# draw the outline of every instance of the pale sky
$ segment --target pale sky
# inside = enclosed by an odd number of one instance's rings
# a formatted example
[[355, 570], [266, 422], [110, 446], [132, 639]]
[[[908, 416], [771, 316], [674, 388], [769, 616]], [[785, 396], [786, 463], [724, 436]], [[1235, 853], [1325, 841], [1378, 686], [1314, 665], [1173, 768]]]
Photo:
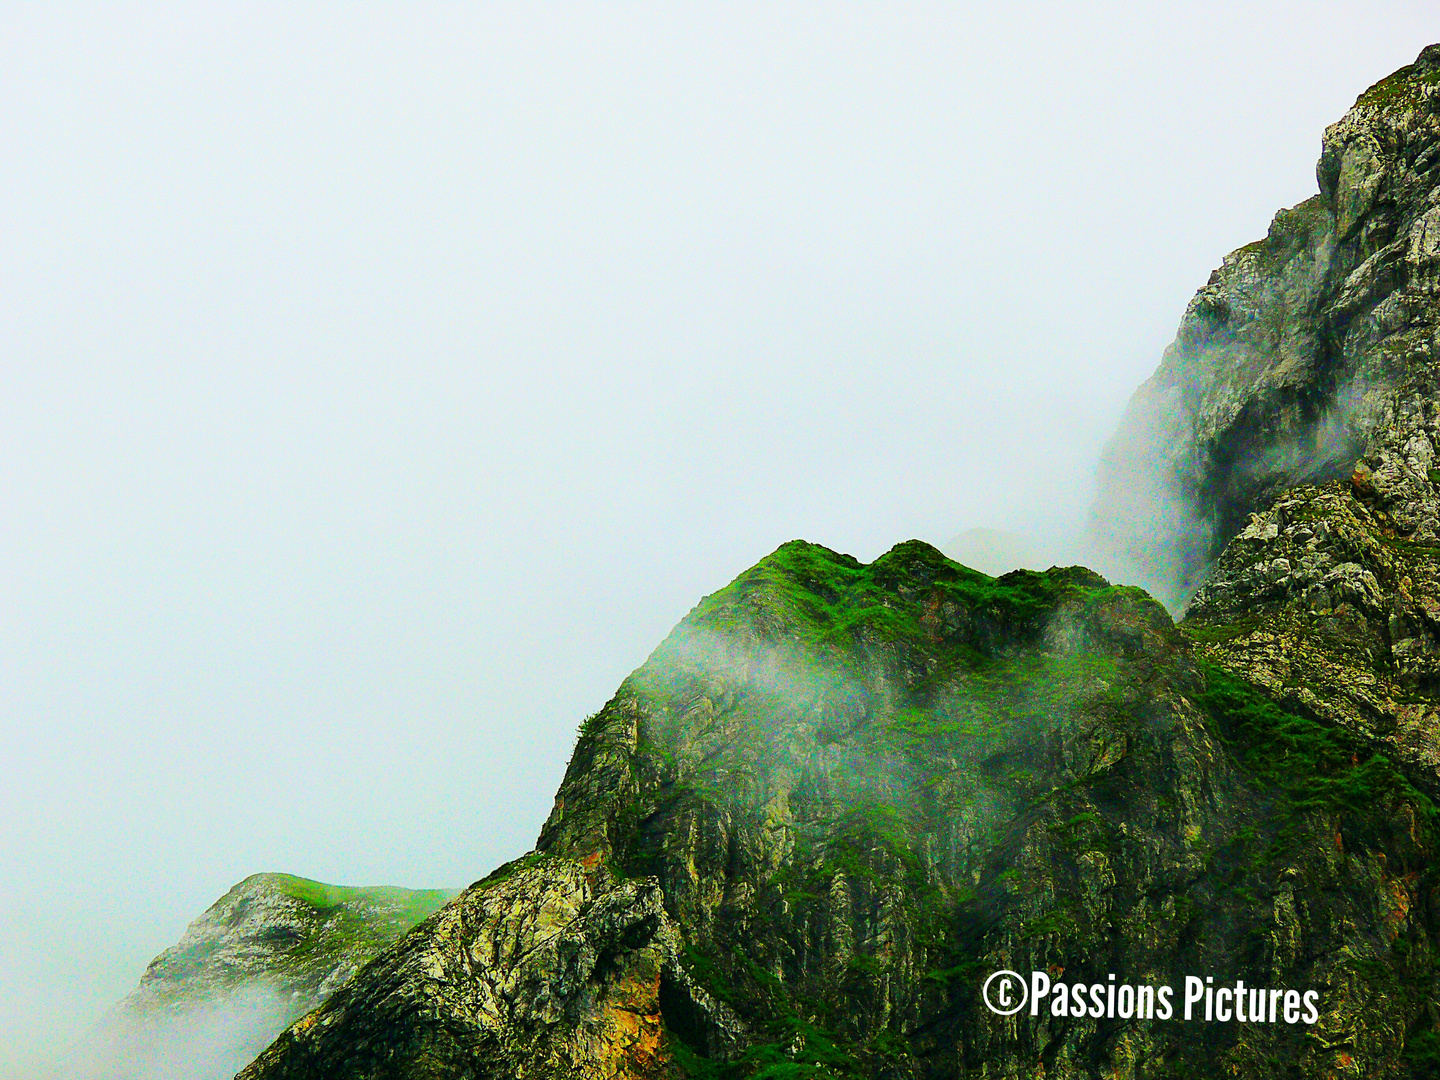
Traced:
[[1065, 530], [1084, 514], [1098, 451], [1133, 388], [1154, 368], [1190, 297], [1225, 253], [1263, 235], [1274, 211], [1312, 195], [1321, 133], [1369, 86], [1440, 37], [1434, 4], [599, 4], [66, 4], [0, 5], [0, 441], [0, 941], [0, 1076], [18, 1078], [135, 985], [147, 962], [230, 885], [257, 870], [287, 871], [341, 884], [464, 885], [529, 848], [549, 808], [577, 729], [692, 605], [784, 541], [800, 536], [869, 559], [911, 536], [941, 543], [967, 526]]

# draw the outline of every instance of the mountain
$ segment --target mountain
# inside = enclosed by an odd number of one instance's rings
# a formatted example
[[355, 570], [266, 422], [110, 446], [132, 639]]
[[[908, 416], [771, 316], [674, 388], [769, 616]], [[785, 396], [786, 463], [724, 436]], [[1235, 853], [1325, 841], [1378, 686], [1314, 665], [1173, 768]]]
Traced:
[[1266, 238], [1232, 252], [1193, 298], [1157, 372], [1138, 390], [1102, 460], [1093, 529], [1119, 577], [1142, 584], [1168, 603], [1181, 604], [1195, 592], [1222, 547], [1245, 528], [1249, 517], [1295, 487], [1358, 480], [1350, 495], [1384, 511], [1401, 536], [1419, 543], [1434, 542], [1440, 523], [1432, 474], [1436, 392], [1436, 333], [1440, 326], [1440, 119], [1440, 46], [1430, 46], [1416, 61], [1366, 90], [1343, 119], [1325, 131], [1317, 172], [1320, 194], [1276, 215]]
[[417, 891], [388, 887], [338, 887], [284, 874], [255, 874], [235, 886], [190, 924], [178, 943], [154, 959], [134, 991], [101, 1022], [77, 1060], [66, 1068], [66, 1076], [203, 1078], [231, 1076], [296, 1019], [313, 1009], [404, 933], [456, 895], [450, 890]]
[[[1425, 992], [1436, 971], [1427, 866], [1437, 842], [1434, 805], [1382, 758], [1353, 762], [1358, 749], [1338, 730], [1280, 709], [1249, 685], [1199, 661], [1163, 609], [1138, 589], [1114, 587], [1082, 568], [988, 578], [912, 541], [869, 565], [796, 541], [702, 603], [585, 727], [536, 851], [470, 888], [265, 1051], [243, 1077], [1025, 1076], [1042, 1060], [1049, 1076], [1202, 1074], [1217, 1057], [1243, 1075], [1266, 1075], [1270, 1058], [1312, 1062], [1317, 1076], [1343, 1052], [1374, 1074], [1401, 1061], [1406, 1033], [1425, 1019]], [[1326, 988], [1320, 1027], [1336, 1052], [1319, 1047], [1310, 1027], [1004, 1020], [979, 1006], [979, 978], [1000, 968], [1050, 971], [1056, 981], [1159, 983], [1210, 972], [1269, 988]]]
[[584, 727], [535, 851], [464, 890], [288, 1029], [241, 1074], [242, 1080], [801, 1078], [1420, 1078], [1440, 1075], [1440, 785], [1435, 746], [1440, 628], [1436, 335], [1440, 306], [1440, 45], [1369, 90], [1324, 137], [1319, 196], [1277, 215], [1267, 238], [1231, 254], [1191, 304], [1157, 372], [1137, 393], [1104, 459], [1091, 531], [1113, 577], [1142, 584], [1186, 617], [1178, 625], [1148, 593], [1077, 566], [988, 577], [912, 540], [869, 563], [795, 540], [699, 604]]

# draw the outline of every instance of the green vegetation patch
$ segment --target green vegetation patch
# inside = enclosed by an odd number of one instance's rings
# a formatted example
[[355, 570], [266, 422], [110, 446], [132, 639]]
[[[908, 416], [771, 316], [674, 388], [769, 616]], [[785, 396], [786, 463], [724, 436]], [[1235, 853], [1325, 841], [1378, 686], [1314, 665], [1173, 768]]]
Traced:
[[899, 544], [869, 565], [805, 541], [790, 541], [720, 591], [703, 600], [687, 621], [722, 628], [749, 628], [766, 621], [758, 612], [804, 642], [844, 651], [857, 644], [932, 638], [926, 615], [946, 603], [987, 614], [1005, 624], [1036, 629], [1066, 600], [1107, 602], [1122, 595], [1148, 597], [1137, 589], [1112, 589], [1101, 577], [1081, 567], [1054, 568], [1043, 573], [1020, 569], [996, 579], [949, 560], [933, 546], [914, 540]]
[[1429, 72], [1422, 75], [1415, 75], [1415, 65], [1407, 65], [1369, 88], [1357, 99], [1356, 104], [1377, 108], [1422, 103], [1424, 88], [1440, 84], [1440, 70]]
[[678, 1038], [673, 1039], [676, 1063], [691, 1080], [826, 1080], [863, 1074], [855, 1049], [817, 1020], [815, 1004], [800, 1002], [779, 979], [737, 951], [732, 958], [736, 971], [743, 973], [744, 989], [734, 986], [724, 973], [722, 965], [691, 945], [686, 947], [682, 958], [690, 971], [716, 998], [749, 1013], [757, 1037], [738, 1059], [726, 1063], [704, 1058]]
[[456, 889], [413, 890], [389, 886], [369, 886], [355, 887], [331, 885], [286, 874], [265, 875], [279, 892], [324, 912], [340, 906], [391, 909], [395, 921], [413, 925], [428, 917], [456, 895]]
[[477, 882], [474, 887], [487, 889], [508, 880], [520, 871], [534, 866], [554, 857], [545, 852], [531, 852], [501, 865]]
[[1229, 622], [1209, 622], [1202, 624], [1186, 622], [1180, 624], [1180, 631], [1192, 641], [1202, 644], [1220, 644], [1247, 636], [1260, 628], [1263, 621], [1260, 616], [1248, 616]]
[[1405, 802], [1414, 808], [1418, 818], [1433, 828], [1440, 818], [1432, 801], [1413, 786], [1384, 754], [1368, 751], [1345, 731], [1282, 708], [1253, 685], [1224, 671], [1220, 666], [1201, 661], [1207, 684], [1199, 702], [1217, 721], [1224, 736], [1251, 774], [1266, 786], [1284, 794], [1286, 804], [1298, 812], [1319, 810], [1367, 815]]
[[[1377, 538], [1385, 547], [1404, 555], [1423, 558], [1435, 558], [1440, 557], [1440, 546], [1429, 544], [1425, 544], [1394, 537], [1378, 536]], [[1432, 470], [1432, 474], [1440, 471]], [[1432, 475], [1432, 483], [1436, 477]]]
[[1405, 1041], [1402, 1058], [1416, 1080], [1440, 1080], [1440, 1034], [1433, 1030], [1425, 1030], [1413, 1034]]

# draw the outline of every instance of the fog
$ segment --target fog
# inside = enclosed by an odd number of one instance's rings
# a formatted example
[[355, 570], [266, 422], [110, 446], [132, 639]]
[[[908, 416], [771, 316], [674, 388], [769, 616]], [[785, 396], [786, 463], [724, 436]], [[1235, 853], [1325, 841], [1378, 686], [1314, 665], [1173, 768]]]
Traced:
[[1099, 452], [1130, 393], [1155, 366], [1190, 296], [1227, 251], [1263, 235], [1273, 212], [1313, 194], [1320, 133], [1363, 91], [1435, 38], [1433, 7], [1417, 3], [1149, 5], [509, 4], [50, 4], [4, 5], [0, 125], [0, 591], [0, 846], [0, 1077], [34, 1076], [135, 984], [148, 962], [236, 880], [269, 869], [345, 884], [462, 886], [533, 844], [577, 730], [692, 605], [784, 541], [801, 536], [868, 560], [911, 536], [940, 543], [974, 528], [1009, 532], [1042, 549], [1083, 522]]
[[61, 1068], [44, 1074], [62, 1080], [230, 1080], [294, 1020], [294, 1004], [272, 987], [254, 984], [191, 1008], [147, 1013], [118, 1010], [105, 1018]]

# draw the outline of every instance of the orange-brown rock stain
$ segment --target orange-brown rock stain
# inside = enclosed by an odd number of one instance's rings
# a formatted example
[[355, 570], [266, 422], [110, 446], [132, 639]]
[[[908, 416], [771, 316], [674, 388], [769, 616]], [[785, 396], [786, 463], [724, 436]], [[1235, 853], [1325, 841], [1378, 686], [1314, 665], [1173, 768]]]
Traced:
[[628, 975], [615, 986], [603, 1021], [604, 1039], [610, 1044], [602, 1054], [596, 1076], [610, 1080], [665, 1080], [673, 1075], [673, 1054], [668, 1044], [668, 1037], [659, 1008], [660, 974], [658, 968]]
[[1412, 872], [1400, 878], [1389, 880], [1387, 890], [1389, 903], [1381, 918], [1387, 940], [1393, 941], [1399, 936], [1402, 926], [1408, 919], [1413, 900], [1412, 892], [1419, 878], [1418, 872]]

